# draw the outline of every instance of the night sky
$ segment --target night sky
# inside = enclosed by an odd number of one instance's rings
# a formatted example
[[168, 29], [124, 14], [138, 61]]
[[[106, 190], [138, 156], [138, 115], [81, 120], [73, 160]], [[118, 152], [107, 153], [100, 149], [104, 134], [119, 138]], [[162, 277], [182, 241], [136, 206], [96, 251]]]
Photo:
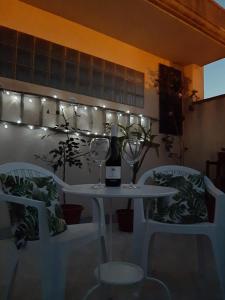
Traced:
[[[204, 98], [208, 98], [219, 95], [224, 94], [225, 94], [225, 58], [222, 59], [207, 65], [204, 68]], [[216, 2], [225, 8], [225, 0], [215, 0], [215, 3]]]

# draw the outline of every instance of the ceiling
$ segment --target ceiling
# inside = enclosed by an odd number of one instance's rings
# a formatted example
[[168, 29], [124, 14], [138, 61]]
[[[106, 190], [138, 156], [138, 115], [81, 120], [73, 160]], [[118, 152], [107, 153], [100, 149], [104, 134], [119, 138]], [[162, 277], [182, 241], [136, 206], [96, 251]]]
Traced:
[[201, 66], [225, 57], [225, 42], [224, 45], [182, 21], [174, 17], [145, 0], [50, 0], [21, 0], [24, 2], [90, 28], [146, 51], [181, 65], [196, 64]]

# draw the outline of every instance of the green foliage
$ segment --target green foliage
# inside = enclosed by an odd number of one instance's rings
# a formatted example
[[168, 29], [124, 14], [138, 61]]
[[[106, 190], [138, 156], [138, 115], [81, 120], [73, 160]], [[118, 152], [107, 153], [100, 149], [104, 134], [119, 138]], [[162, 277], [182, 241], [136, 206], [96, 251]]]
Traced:
[[133, 137], [137, 138], [142, 141], [142, 150], [139, 161], [135, 163], [133, 170], [133, 177], [132, 179], [135, 184], [137, 176], [137, 175], [143, 163], [148, 152], [153, 148], [156, 152], [158, 156], [159, 154], [159, 150], [160, 144], [155, 142], [156, 135], [152, 133], [152, 122], [149, 129], [147, 129], [141, 125], [139, 124], [133, 124], [129, 126], [125, 127], [121, 125], [118, 125], [122, 134], [121, 138], [120, 136], [120, 140], [121, 146], [124, 139], [128, 139]]
[[[67, 167], [75, 166], [76, 167], [81, 168], [83, 164], [83, 158], [85, 158], [89, 163], [89, 159], [86, 154], [89, 154], [89, 150], [84, 152], [81, 151], [81, 149], [85, 149], [85, 147], [89, 145], [89, 138], [75, 136], [75, 128], [71, 127], [68, 121], [65, 116], [64, 112], [62, 110], [62, 114], [64, 123], [56, 126], [56, 129], [59, 129], [54, 134], [65, 132], [63, 139], [58, 142], [55, 148], [49, 151], [48, 155], [40, 155], [36, 154], [34, 155], [36, 159], [39, 159], [45, 162], [52, 167], [55, 173], [58, 169], [62, 169], [62, 177], [63, 181], [66, 181], [66, 171]], [[42, 136], [42, 140], [52, 135], [50, 134]]]

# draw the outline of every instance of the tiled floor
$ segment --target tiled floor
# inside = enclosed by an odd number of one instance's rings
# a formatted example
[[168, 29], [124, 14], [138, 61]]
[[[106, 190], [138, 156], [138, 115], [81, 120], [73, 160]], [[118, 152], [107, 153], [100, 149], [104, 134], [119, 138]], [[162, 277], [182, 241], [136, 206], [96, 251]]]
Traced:
[[[198, 272], [196, 238], [193, 236], [186, 237], [179, 235], [160, 234], [154, 238], [152, 262], [154, 276], [165, 282], [168, 286], [172, 295], [172, 300], [221, 300], [218, 282], [211, 250], [210, 244], [206, 238], [201, 238], [204, 245], [204, 254], [205, 263], [203, 273], [205, 274], [201, 277]], [[66, 300], [80, 300], [84, 295], [85, 291], [96, 283], [93, 273], [97, 260], [97, 245], [94, 243], [89, 246], [75, 252], [70, 258], [67, 277], [66, 296]], [[40, 281], [38, 277], [38, 269], [37, 260], [35, 260], [32, 247], [20, 252], [21, 260], [13, 290], [13, 300], [40, 300]], [[113, 238], [113, 259], [130, 261], [131, 249], [132, 235], [127, 233], [121, 233], [114, 229]], [[162, 300], [166, 299], [163, 289], [155, 283], [151, 283], [146, 281], [143, 287], [142, 300]], [[96, 294], [89, 300], [101, 300], [100, 296]]]

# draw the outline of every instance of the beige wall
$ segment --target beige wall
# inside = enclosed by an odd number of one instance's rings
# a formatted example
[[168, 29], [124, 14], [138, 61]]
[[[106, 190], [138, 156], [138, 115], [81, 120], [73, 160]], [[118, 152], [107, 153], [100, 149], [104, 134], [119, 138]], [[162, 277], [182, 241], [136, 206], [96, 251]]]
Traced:
[[[91, 54], [102, 58], [137, 70], [145, 73], [145, 105], [144, 109], [138, 109], [133, 107], [129, 107], [130, 111], [136, 113], [142, 113], [146, 115], [158, 118], [159, 114], [159, 104], [157, 91], [153, 86], [154, 81], [157, 77], [158, 66], [159, 62], [168, 65], [172, 65], [170, 62], [107, 36], [61, 18], [28, 5], [16, 0], [0, 1], [0, 9], [1, 13], [0, 24], [1, 25], [23, 32]], [[5, 162], [14, 161], [24, 161], [33, 163], [37, 163], [45, 167], [46, 165], [34, 159], [34, 154], [45, 154], [57, 144], [57, 138], [50, 138], [45, 140], [41, 140], [41, 132], [38, 130], [30, 130], [26, 128], [10, 125], [8, 129], [0, 128], [1, 145], [0, 164]], [[38, 86], [4, 78], [0, 78], [0, 84], [6, 88], [28, 92], [32, 92], [47, 95], [57, 94], [62, 99], [67, 99], [75, 96], [80, 103], [85, 103], [95, 105], [101, 105], [105, 104], [108, 108], [113, 108], [121, 110], [128, 110], [126, 106], [103, 100], [45, 87]], [[96, 182], [96, 172], [95, 166], [90, 174], [85, 166], [82, 170], [74, 168], [68, 169], [68, 182], [74, 184], [81, 183]], [[154, 151], [150, 152], [140, 173], [151, 167], [164, 164], [172, 163], [161, 146], [159, 158]], [[128, 178], [128, 170], [127, 166], [123, 166], [123, 178]], [[154, 132], [158, 134], [158, 123], [154, 123]], [[124, 207], [124, 203], [118, 202], [116, 207]], [[160, 135], [157, 142], [161, 142]]]
[[[170, 66], [170, 62], [117, 40], [78, 24], [26, 4], [16, 0], [7, 0], [9, 1], [0, 0], [0, 9], [1, 13], [0, 24], [7, 27], [42, 38], [87, 53], [140, 71], [146, 73], [150, 70], [157, 73], [159, 62]], [[143, 113], [154, 116], [159, 111], [156, 109], [157, 103], [154, 94], [148, 92], [149, 83], [146, 81], [146, 86], [145, 105], [144, 109], [131, 108], [130, 111], [138, 113]], [[78, 101], [85, 103], [88, 98], [76, 94]], [[106, 102], [107, 105], [114, 109], [115, 107], [112, 102]], [[126, 106], [120, 105], [118, 108], [122, 110], [127, 110]], [[58, 92], [60, 97], [63, 97], [63, 93]], [[92, 99], [92, 101], [97, 101], [99, 105], [99, 100]], [[100, 104], [104, 103], [102, 100]]]
[[189, 166], [200, 170], [205, 171], [205, 164], [206, 160], [217, 161], [217, 152], [221, 150], [221, 147], [225, 147], [225, 135], [224, 131], [225, 125], [225, 94], [211, 99], [213, 100], [208, 100], [194, 105], [194, 111], [187, 111], [185, 119], [185, 128], [184, 132], [185, 144], [189, 149], [186, 153], [185, 158], [185, 164]]

